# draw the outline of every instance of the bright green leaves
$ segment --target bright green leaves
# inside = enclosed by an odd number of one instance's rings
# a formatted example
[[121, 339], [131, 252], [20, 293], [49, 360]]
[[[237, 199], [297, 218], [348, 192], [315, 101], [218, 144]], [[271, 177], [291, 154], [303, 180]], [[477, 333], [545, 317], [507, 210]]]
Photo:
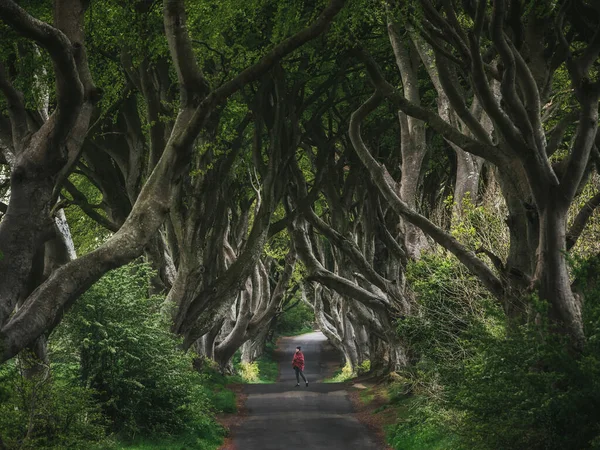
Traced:
[[137, 434], [194, 432], [201, 437], [211, 427], [214, 434], [219, 428], [211, 421], [209, 400], [201, 390], [202, 379], [192, 368], [193, 354], [180, 351], [178, 339], [169, 331], [170, 318], [162, 308], [163, 298], [148, 296], [150, 269], [143, 265], [129, 265], [108, 274], [92, 287], [80, 300], [53, 337], [53, 349], [58, 347], [66, 353], [53, 356], [79, 362], [81, 381], [96, 390], [104, 412], [111, 420], [112, 429], [130, 436]]

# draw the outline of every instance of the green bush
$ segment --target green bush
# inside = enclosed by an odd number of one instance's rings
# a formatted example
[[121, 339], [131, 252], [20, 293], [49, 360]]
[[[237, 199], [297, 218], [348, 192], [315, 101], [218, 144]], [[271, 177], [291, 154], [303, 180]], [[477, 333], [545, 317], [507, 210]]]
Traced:
[[360, 375], [364, 374], [369, 373], [371, 368], [371, 364], [370, 360], [364, 360], [357, 368], [357, 374]]
[[400, 321], [398, 327], [398, 333], [410, 349], [418, 354], [421, 367], [431, 364], [440, 364], [447, 365], [455, 362], [460, 363], [470, 350], [470, 342], [477, 339], [480, 334], [504, 335], [504, 322], [502, 309], [481, 285], [454, 257], [430, 254], [410, 264], [407, 271], [408, 282], [416, 295], [417, 303], [415, 313]]
[[205, 358], [202, 365], [201, 377], [202, 381], [201, 385], [204, 389], [206, 397], [208, 398], [215, 412], [222, 413], [235, 413], [237, 409], [236, 395], [225, 387], [231, 381], [230, 378], [220, 373], [218, 364], [209, 358]]
[[195, 355], [180, 351], [180, 340], [169, 331], [169, 317], [163, 309], [164, 298], [148, 296], [150, 271], [146, 265], [131, 265], [107, 274], [84, 295], [49, 338], [50, 370], [43, 375], [25, 378], [20, 358], [0, 366], [0, 436], [6, 449], [124, 449], [182, 449], [213, 450], [221, 444], [224, 431], [214, 418], [213, 412], [234, 412], [236, 407], [235, 394], [224, 387], [224, 380], [194, 371], [192, 364]]
[[275, 359], [275, 355], [276, 345], [271, 342], [266, 342], [264, 352], [257, 360], [258, 368], [260, 376], [261, 383], [272, 383], [276, 382], [279, 376], [279, 363]]
[[356, 374], [352, 372], [352, 368], [348, 363], [344, 367], [335, 371], [332, 377], [324, 380], [325, 383], [342, 383], [354, 378]]
[[[500, 309], [471, 277], [451, 257], [427, 256], [409, 268], [409, 277], [418, 301], [417, 314], [399, 324], [399, 334], [417, 354], [418, 361], [409, 375], [413, 381], [409, 392], [420, 400], [413, 402], [409, 413], [390, 432], [390, 442], [398, 449], [436, 448], [569, 450], [600, 448], [600, 338], [600, 291], [595, 280], [600, 268], [598, 261], [579, 262], [574, 271], [575, 279], [584, 280], [578, 287], [586, 299], [583, 313], [587, 342], [583, 353], [573, 352], [565, 338], [550, 331], [548, 325], [540, 322], [514, 326], [508, 331]], [[543, 308], [542, 302], [531, 299], [532, 307]]]
[[465, 413], [461, 431], [470, 442], [483, 448], [498, 449], [581, 449], [590, 448], [590, 442], [599, 435], [597, 425], [600, 418], [600, 359], [588, 353], [581, 357], [576, 357], [571, 354], [565, 341], [541, 327], [530, 325], [512, 331], [507, 338], [482, 338], [478, 350], [474, 356], [465, 361], [464, 367], [448, 385], [448, 398], [455, 408]]
[[25, 378], [18, 362], [12, 361], [0, 367], [0, 434], [7, 449], [44, 449], [49, 448], [80, 449], [87, 448], [90, 442], [98, 442], [103, 440], [105, 436], [104, 422], [99, 406], [94, 400], [92, 390], [83, 387], [70, 385], [59, 379], [51, 377], [47, 374]]
[[240, 362], [236, 368], [239, 374], [244, 381], [248, 383], [257, 383], [259, 380], [259, 368], [257, 362], [249, 363]]
[[146, 265], [131, 265], [107, 274], [80, 298], [75, 308], [66, 316], [63, 324], [54, 337], [52, 345], [54, 359], [66, 363], [79, 362], [79, 378], [83, 384], [96, 392], [95, 396], [110, 424], [111, 430], [124, 436], [134, 436], [138, 434], [170, 434], [191, 433], [214, 440], [223, 432], [212, 418], [210, 401], [202, 384], [204, 379], [192, 368], [193, 355], [178, 349], [180, 342], [169, 330], [169, 318], [162, 308], [164, 298], [147, 296], [150, 273]]

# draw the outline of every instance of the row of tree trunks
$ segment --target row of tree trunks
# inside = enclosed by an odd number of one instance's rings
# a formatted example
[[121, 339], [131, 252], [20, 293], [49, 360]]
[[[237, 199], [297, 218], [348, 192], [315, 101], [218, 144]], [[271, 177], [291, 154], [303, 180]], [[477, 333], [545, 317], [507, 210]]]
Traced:
[[[593, 81], [592, 64], [600, 52], [598, 40], [592, 39], [576, 59], [571, 53], [569, 39], [577, 39], [577, 35], [564, 36], [565, 21], [576, 27], [586, 26], [573, 20], [573, 11], [566, 5], [552, 9], [550, 14], [555, 20], [540, 21], [535, 12], [523, 17], [508, 19], [508, 2], [496, 1], [491, 12], [483, 2], [464, 13], [472, 15], [473, 25], [469, 31], [457, 19], [456, 6], [449, 1], [442, 4], [443, 16], [427, 2], [423, 1], [420, 35], [432, 48], [440, 78], [432, 77], [438, 93], [443, 93], [461, 122], [454, 121], [442, 110], [437, 113], [422, 107], [405, 92], [401, 93], [388, 83], [372, 57], [363, 51], [359, 53], [366, 66], [375, 87], [375, 94], [354, 112], [350, 127], [350, 136], [356, 150], [382, 195], [396, 211], [458, 257], [504, 306], [510, 320], [523, 320], [529, 312], [527, 296], [534, 293], [550, 304], [549, 317], [555, 328], [569, 335], [574, 348], [581, 348], [584, 339], [580, 300], [574, 295], [570, 286], [566, 255], [567, 213], [586, 178], [592, 149], [597, 132], [598, 101], [600, 92], [600, 80]], [[388, 99], [405, 114], [425, 121], [454, 146], [497, 166], [499, 179], [508, 206], [511, 241], [509, 257], [505, 263], [484, 249], [481, 253], [488, 255], [495, 266], [492, 270], [447, 233], [422, 216], [397, 194], [397, 184], [383, 165], [373, 158], [360, 133], [360, 125], [383, 99]], [[562, 124], [547, 134], [542, 124], [548, 118], [543, 109], [554, 74], [560, 65], [557, 61], [565, 62], [579, 107], [577, 127], [567, 155], [559, 164], [552, 165], [550, 159], [565, 134]], [[477, 108], [469, 110], [460, 92], [466, 83], [470, 88]], [[527, 54], [540, 49], [539, 42], [548, 41], [549, 51], [538, 54]], [[518, 39], [520, 27], [528, 27], [527, 42]], [[452, 74], [455, 67], [461, 72], [461, 80]], [[433, 40], [430, 32], [435, 29], [442, 30]], [[566, 116], [574, 125], [577, 114]], [[483, 45], [484, 36], [491, 44], [488, 49]], [[500, 96], [493, 88], [499, 85]], [[583, 35], [590, 30], [579, 29]]]

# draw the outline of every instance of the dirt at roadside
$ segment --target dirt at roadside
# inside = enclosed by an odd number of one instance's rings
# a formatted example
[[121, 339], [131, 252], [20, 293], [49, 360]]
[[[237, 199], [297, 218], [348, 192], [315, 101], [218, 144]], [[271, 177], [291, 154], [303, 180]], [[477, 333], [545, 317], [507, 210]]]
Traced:
[[218, 450], [238, 450], [234, 444], [232, 437], [234, 428], [239, 425], [247, 414], [247, 411], [245, 407], [247, 396], [243, 391], [243, 385], [239, 384], [227, 385], [227, 388], [235, 393], [236, 397], [236, 402], [237, 412], [228, 414], [223, 413], [216, 416], [217, 420], [227, 431], [227, 436], [223, 444]]
[[394, 408], [390, 407], [386, 407], [389, 403], [386, 384], [378, 380], [367, 380], [361, 381], [360, 378], [348, 383], [348, 394], [354, 408], [355, 414], [358, 420], [370, 429], [377, 437], [382, 449], [387, 450], [394, 450], [386, 443], [385, 427], [396, 423], [397, 419], [397, 414]]

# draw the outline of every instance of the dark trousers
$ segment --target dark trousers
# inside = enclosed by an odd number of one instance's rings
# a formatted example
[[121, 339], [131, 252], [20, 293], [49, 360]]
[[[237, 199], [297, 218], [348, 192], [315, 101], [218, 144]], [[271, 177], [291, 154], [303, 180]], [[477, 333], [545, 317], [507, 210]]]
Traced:
[[307, 380], [302, 370], [301, 371], [298, 367], [294, 367], [294, 368], [296, 375], [297, 382], [299, 385], [300, 377], [301, 376], [305, 383]]

